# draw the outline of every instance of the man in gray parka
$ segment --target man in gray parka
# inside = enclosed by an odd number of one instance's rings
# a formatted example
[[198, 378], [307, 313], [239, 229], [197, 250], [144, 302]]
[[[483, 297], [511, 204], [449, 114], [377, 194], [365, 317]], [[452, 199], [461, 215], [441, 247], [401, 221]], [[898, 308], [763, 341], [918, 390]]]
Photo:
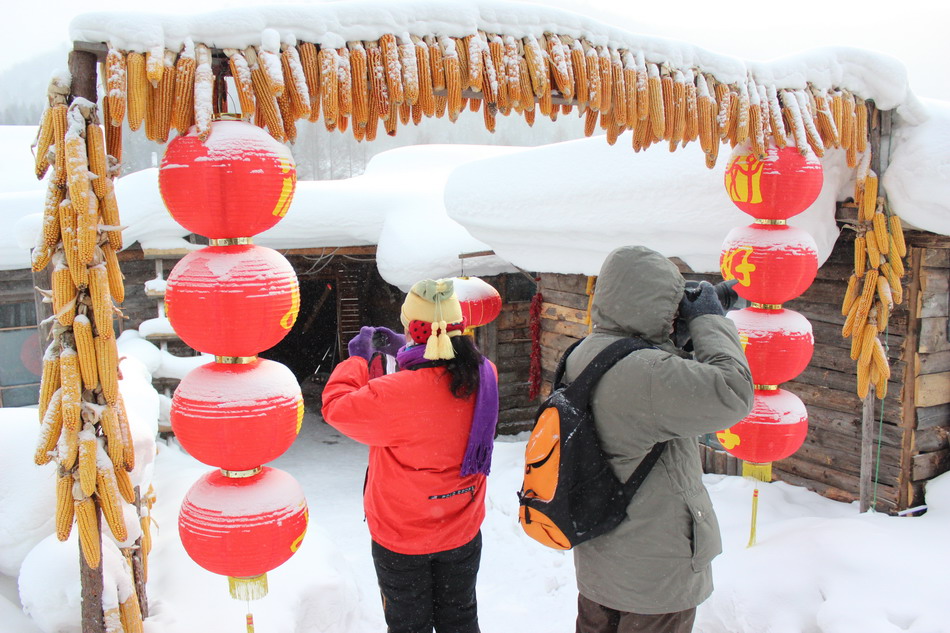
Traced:
[[[751, 376], [734, 323], [726, 318], [713, 286], [703, 281], [691, 302], [684, 294], [685, 281], [674, 264], [662, 255], [645, 247], [628, 246], [615, 249], [606, 259], [598, 276], [592, 307], [592, 333], [569, 355], [564, 379], [570, 383], [599, 352], [618, 338], [637, 335], [657, 347], [634, 352], [609, 369], [594, 389], [592, 405], [596, 428], [603, 448], [617, 477], [624, 482], [655, 443], [668, 441], [666, 448], [627, 508], [627, 518], [611, 532], [576, 546], [574, 553], [579, 597], [576, 633], [621, 633], [638, 632], [689, 633], [698, 607], [712, 592], [711, 560], [722, 551], [719, 526], [703, 482], [697, 436], [730, 427], [749, 413], [754, 399]], [[687, 322], [693, 346], [692, 357], [670, 341], [676, 316]]]

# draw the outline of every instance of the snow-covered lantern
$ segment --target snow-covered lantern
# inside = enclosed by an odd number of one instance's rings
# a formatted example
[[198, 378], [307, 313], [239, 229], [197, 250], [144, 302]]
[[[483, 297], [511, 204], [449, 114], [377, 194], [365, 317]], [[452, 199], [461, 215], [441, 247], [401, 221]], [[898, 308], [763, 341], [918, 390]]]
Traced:
[[231, 596], [236, 599], [247, 600], [258, 599], [267, 594], [266, 573], [287, 561], [299, 548], [306, 532], [308, 521], [308, 508], [302, 488], [295, 478], [280, 469], [262, 467], [248, 473], [227, 474], [218, 470], [210, 471], [197, 480], [185, 495], [179, 514], [179, 534], [186, 552], [199, 565], [208, 571], [228, 577]]
[[783, 459], [793, 454], [803, 443], [807, 433], [808, 424], [807, 411], [803, 402], [791, 392], [778, 388], [756, 390], [752, 411], [748, 416], [728, 429], [717, 433], [717, 438], [725, 450], [736, 457], [761, 468], [771, 470], [771, 462]]
[[768, 147], [763, 159], [752, 150], [751, 143], [747, 142], [736, 147], [726, 168], [724, 177], [726, 190], [734, 204], [744, 212], [758, 219], [785, 220], [804, 211], [814, 202], [821, 190], [823, 182], [822, 166], [817, 156], [810, 149], [804, 156], [794, 144], [779, 149], [773, 142]]
[[290, 263], [276, 250], [250, 244], [209, 246], [188, 254], [177, 263], [168, 277], [165, 299], [166, 312], [174, 330], [185, 343], [197, 350], [222, 357], [251, 357], [279, 342], [290, 330], [297, 318], [300, 300], [297, 277]]
[[818, 265], [817, 245], [814, 239], [807, 231], [784, 224], [768, 224], [754, 223], [747, 226], [737, 227], [730, 231], [723, 243], [720, 260], [721, 273], [724, 279], [738, 281], [734, 288], [738, 295], [753, 303], [768, 305], [778, 305], [800, 296], [811, 284], [816, 276]]
[[732, 311], [726, 315], [735, 323], [755, 384], [774, 386], [795, 378], [806, 368], [811, 359], [814, 348], [814, 338], [811, 323], [802, 315], [796, 311], [785, 309], [774, 310], [751, 307]]
[[455, 277], [454, 282], [455, 293], [459, 300], [466, 330], [488, 324], [500, 315], [502, 300], [497, 290], [482, 279], [475, 277]]
[[294, 374], [282, 363], [256, 358], [247, 363], [211, 363], [194, 368], [181, 380], [173, 396], [170, 413], [171, 425], [176, 438], [193, 457], [206, 464], [231, 471], [250, 470], [279, 457], [288, 449], [297, 437], [303, 420], [304, 406], [300, 388]]
[[254, 236], [272, 227], [285, 216], [291, 203], [296, 183], [296, 169], [290, 150], [257, 126], [243, 121], [220, 120], [212, 122], [210, 135], [202, 143], [194, 126], [187, 134], [179, 136], [169, 143], [159, 169], [159, 187], [166, 207], [177, 222], [194, 233], [214, 239], [223, 239]]

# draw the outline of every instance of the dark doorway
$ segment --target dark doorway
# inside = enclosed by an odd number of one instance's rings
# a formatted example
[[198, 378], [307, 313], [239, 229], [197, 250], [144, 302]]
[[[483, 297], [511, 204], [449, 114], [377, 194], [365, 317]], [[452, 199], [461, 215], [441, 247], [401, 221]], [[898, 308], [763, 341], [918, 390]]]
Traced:
[[319, 381], [319, 375], [328, 374], [337, 360], [338, 346], [337, 294], [335, 280], [324, 278], [303, 278], [298, 279], [300, 287], [300, 309], [297, 320], [286, 337], [275, 346], [259, 354], [260, 357], [283, 363], [293, 372], [299, 383], [313, 378]]

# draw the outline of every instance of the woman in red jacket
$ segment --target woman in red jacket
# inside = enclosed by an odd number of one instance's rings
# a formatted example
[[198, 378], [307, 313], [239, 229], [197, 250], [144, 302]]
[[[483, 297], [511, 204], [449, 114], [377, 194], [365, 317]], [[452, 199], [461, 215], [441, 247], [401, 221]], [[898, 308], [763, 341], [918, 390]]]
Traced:
[[[485, 515], [485, 489], [498, 413], [497, 375], [493, 364], [479, 353], [470, 337], [462, 335], [464, 327], [460, 305], [451, 280], [423, 280], [412, 287], [401, 309], [401, 320], [410, 339], [401, 347], [404, 337], [384, 328], [364, 328], [349, 344], [350, 358], [336, 366], [323, 392], [323, 418], [352, 439], [371, 446], [363, 506], [372, 538], [372, 552], [389, 633], [474, 633], [478, 633], [475, 586], [481, 551], [480, 527]], [[396, 355], [400, 371], [370, 379], [368, 361], [381, 338], [389, 341], [381, 348]]]

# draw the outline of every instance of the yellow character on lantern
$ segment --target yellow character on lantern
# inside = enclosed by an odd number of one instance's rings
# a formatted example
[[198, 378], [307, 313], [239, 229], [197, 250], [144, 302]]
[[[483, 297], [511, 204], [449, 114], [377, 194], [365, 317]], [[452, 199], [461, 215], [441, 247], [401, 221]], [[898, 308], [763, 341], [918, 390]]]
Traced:
[[764, 169], [765, 163], [761, 161], [753, 154], [739, 156], [731, 163], [726, 173], [726, 188], [732, 200], [738, 202], [757, 204], [762, 202], [760, 183], [761, 176]]
[[299, 311], [300, 301], [299, 286], [295, 285], [292, 291], [291, 298], [291, 306], [287, 313], [280, 319], [280, 325], [285, 329], [289, 330], [295, 322]]
[[307, 527], [306, 527], [309, 523], [309, 507], [304, 510], [305, 526], [300, 534], [291, 544], [290, 548], [293, 553], [297, 552], [303, 540], [306, 533]]
[[747, 333], [739, 331], [740, 343], [744, 354], [749, 343], [749, 337]]
[[726, 450], [731, 450], [740, 445], [741, 444], [741, 440], [740, 436], [732, 432], [731, 429], [726, 429], [717, 433], [716, 436], [719, 441]]
[[284, 217], [288, 212], [291, 202], [296, 181], [296, 173], [290, 160], [282, 157], [279, 161], [282, 173], [285, 174], [283, 179], [281, 191], [279, 195], [277, 203], [273, 211], [273, 215], [280, 217]]
[[[737, 247], [728, 251], [723, 257], [721, 268], [721, 274], [725, 280], [737, 279], [740, 285], [747, 287], [751, 285], [751, 273], [756, 270], [756, 266], [748, 261], [753, 252], [753, 247]], [[734, 264], [735, 256], [739, 256], [740, 260], [738, 264]]]

